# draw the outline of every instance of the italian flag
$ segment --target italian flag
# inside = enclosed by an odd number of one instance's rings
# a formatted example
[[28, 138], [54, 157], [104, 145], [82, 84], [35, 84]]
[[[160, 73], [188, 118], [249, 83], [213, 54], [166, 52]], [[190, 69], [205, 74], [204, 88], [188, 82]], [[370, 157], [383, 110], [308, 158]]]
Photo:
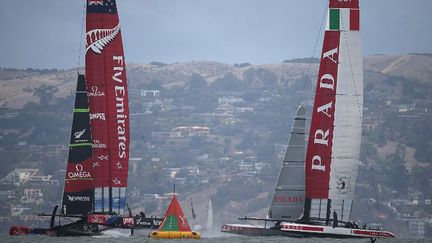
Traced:
[[359, 31], [359, 9], [339, 8], [330, 8], [329, 11], [327, 25], [327, 30], [331, 30], [342, 31], [340, 30], [349, 31]]

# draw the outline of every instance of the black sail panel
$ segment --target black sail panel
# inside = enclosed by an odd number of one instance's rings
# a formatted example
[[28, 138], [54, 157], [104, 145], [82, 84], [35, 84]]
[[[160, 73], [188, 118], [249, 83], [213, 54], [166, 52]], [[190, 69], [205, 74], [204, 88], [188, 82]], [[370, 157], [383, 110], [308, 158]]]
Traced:
[[93, 211], [94, 193], [93, 173], [91, 157], [92, 157], [92, 148], [88, 98], [86, 85], [84, 75], [79, 75], [78, 77], [75, 101], [75, 105], [73, 111], [73, 120], [70, 140], [68, 160], [66, 172], [63, 198], [62, 203], [62, 213], [67, 214], [79, 214], [84, 215]]

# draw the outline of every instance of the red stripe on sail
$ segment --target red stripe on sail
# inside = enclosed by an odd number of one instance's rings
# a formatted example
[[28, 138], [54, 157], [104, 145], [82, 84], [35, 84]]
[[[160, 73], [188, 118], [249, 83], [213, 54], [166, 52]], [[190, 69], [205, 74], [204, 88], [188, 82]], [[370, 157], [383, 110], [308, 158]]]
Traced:
[[328, 198], [330, 175], [330, 168], [332, 152], [332, 143], [334, 127], [334, 120], [338, 66], [339, 53], [340, 31], [326, 31], [325, 34], [322, 54], [316, 88], [316, 93], [312, 115], [311, 125], [306, 156], [306, 198]]
[[95, 172], [95, 187], [107, 187], [111, 186], [120, 187], [127, 187], [127, 177], [129, 153], [129, 122], [128, 118], [129, 114], [127, 94], [126, 75], [125, 63], [118, 14], [96, 12], [87, 14], [86, 57], [86, 75], [88, 82], [90, 91], [98, 90], [94, 96], [90, 96], [90, 111], [93, 139], [93, 162], [96, 163]]
[[329, 8], [359, 8], [359, 0], [330, 0]]
[[359, 13], [359, 9], [351, 9], [350, 12], [350, 30], [357, 30], [357, 32], [360, 28], [360, 22]]

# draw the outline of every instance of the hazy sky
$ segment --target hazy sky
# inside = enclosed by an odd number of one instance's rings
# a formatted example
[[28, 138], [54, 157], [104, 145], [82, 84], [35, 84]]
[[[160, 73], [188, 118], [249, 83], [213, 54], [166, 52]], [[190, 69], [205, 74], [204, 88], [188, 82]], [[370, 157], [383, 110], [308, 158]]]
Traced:
[[[327, 2], [324, 0], [117, 0], [120, 17], [126, 60], [130, 62], [147, 63], [153, 61], [171, 63], [179, 61], [208, 60], [229, 63], [249, 62], [254, 64], [279, 63], [286, 59], [301, 57], [311, 57]], [[33, 68], [71, 68], [77, 66], [84, 6], [85, 0], [0, 0], [0, 67]], [[416, 52], [432, 53], [432, 0], [361, 0], [361, 25], [363, 36], [363, 55], [380, 54], [396, 54]], [[319, 55], [321, 43], [314, 57]], [[79, 64], [83, 65], [83, 57]]]

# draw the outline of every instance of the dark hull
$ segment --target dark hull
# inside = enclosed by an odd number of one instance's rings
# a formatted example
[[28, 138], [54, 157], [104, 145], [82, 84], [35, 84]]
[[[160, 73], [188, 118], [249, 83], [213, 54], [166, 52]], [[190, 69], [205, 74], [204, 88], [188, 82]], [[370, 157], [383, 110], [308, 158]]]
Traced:
[[12, 226], [9, 233], [11, 235], [44, 234], [42, 235], [59, 236], [91, 236], [100, 235], [104, 231], [108, 229], [119, 228], [132, 230], [132, 228], [137, 230], [142, 229], [157, 229], [163, 220], [163, 218], [141, 218], [136, 221], [135, 226], [131, 227], [121, 227], [111, 226], [96, 224], [89, 224], [86, 219], [82, 219], [75, 222], [69, 224], [61, 225], [50, 228], [33, 228], [25, 226]]
[[99, 235], [103, 229], [107, 229], [107, 227], [101, 226], [94, 224], [88, 224], [84, 219], [69, 224], [61, 225], [50, 228], [33, 228], [25, 226], [12, 226], [9, 233], [11, 235], [18, 235], [37, 234], [41, 234], [53, 236], [90, 236]]
[[99, 235], [103, 229], [107, 229], [107, 227], [100, 226], [95, 224], [89, 224], [85, 221], [78, 221], [70, 224], [57, 226], [53, 228], [47, 230], [46, 233], [47, 235], [56, 236], [90, 236]]

